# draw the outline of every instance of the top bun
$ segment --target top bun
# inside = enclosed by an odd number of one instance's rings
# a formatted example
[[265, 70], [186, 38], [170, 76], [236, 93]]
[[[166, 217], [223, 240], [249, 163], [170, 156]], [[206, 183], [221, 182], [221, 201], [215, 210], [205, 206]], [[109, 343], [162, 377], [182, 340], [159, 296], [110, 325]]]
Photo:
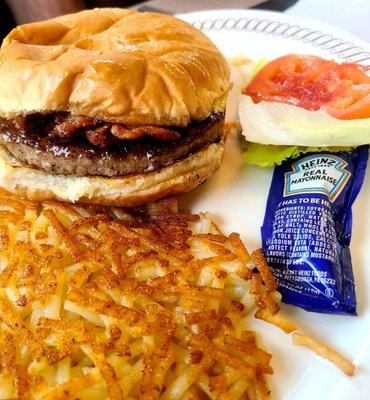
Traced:
[[225, 59], [211, 41], [199, 31], [185, 22], [170, 16], [154, 13], [143, 13], [117, 8], [106, 8], [84, 11], [59, 17], [49, 20], [20, 26], [12, 30], [4, 40], [0, 52], [0, 116], [6, 118], [37, 112], [66, 111], [108, 121], [135, 124], [167, 125], [186, 126], [191, 120], [203, 120], [215, 109], [224, 110], [229, 84], [229, 69]]

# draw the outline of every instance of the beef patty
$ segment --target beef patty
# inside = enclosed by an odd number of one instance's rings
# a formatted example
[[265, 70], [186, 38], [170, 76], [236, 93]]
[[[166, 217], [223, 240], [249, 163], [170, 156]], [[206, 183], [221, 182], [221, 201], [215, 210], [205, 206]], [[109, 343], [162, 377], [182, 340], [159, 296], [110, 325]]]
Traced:
[[50, 173], [82, 176], [89, 175], [105, 176], [110, 177], [152, 171], [171, 164], [196, 152], [209, 144], [219, 142], [222, 138], [224, 114], [220, 112], [213, 112], [208, 118], [202, 121], [195, 121], [184, 127], [127, 126], [119, 124], [113, 124], [83, 117], [71, 117], [68, 113], [32, 114], [25, 118], [19, 117], [12, 119], [6, 119], [0, 118], [0, 143], [21, 163]]

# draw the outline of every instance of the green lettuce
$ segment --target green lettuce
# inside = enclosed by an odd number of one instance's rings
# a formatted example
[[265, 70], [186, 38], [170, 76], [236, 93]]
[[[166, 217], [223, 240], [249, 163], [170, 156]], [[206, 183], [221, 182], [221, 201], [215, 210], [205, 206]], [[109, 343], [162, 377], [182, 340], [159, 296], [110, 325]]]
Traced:
[[268, 60], [264, 58], [259, 58], [254, 64], [251, 70], [250, 77], [252, 78], [267, 64]]
[[266, 145], [255, 143], [247, 142], [243, 139], [242, 147], [244, 148], [243, 157], [245, 163], [249, 165], [256, 165], [260, 167], [270, 167], [275, 165], [279, 165], [285, 160], [289, 158], [295, 158], [302, 154], [313, 152], [317, 152], [328, 151], [332, 152], [339, 151], [346, 151], [351, 149], [351, 147], [318, 147], [275, 145]]

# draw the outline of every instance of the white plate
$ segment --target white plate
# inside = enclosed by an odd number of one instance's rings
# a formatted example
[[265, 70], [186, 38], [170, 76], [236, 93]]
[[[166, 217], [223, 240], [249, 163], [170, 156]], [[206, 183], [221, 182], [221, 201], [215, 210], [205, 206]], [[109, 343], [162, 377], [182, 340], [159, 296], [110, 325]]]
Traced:
[[[363, 188], [353, 208], [353, 235], [351, 247], [357, 291], [359, 317], [336, 316], [312, 313], [290, 306], [283, 306], [284, 310], [296, 319], [300, 326], [323, 341], [330, 344], [354, 361], [358, 367], [355, 377], [349, 378], [324, 360], [301, 347], [293, 347], [290, 336], [286, 335], [276, 328], [260, 321], [251, 322], [273, 356], [272, 365], [275, 371], [270, 380], [273, 399], [306, 400], [368, 400], [370, 396], [370, 241], [369, 201], [370, 197], [370, 175], [368, 169]], [[227, 57], [242, 55], [252, 58], [273, 58], [290, 52], [314, 54], [327, 58], [351, 60], [370, 65], [370, 50], [368, 44], [340, 29], [314, 21], [292, 17], [278, 13], [249, 10], [220, 10], [216, 11], [184, 14], [179, 17], [191, 23], [207, 34]], [[184, 197], [183, 204], [197, 211], [209, 211], [216, 215], [225, 231], [229, 232], [234, 230], [240, 232], [250, 249], [260, 247], [260, 227], [263, 219], [272, 170], [243, 166], [241, 152], [235, 140], [231, 140], [227, 145], [225, 159], [219, 172], [207, 182]], [[236, 120], [237, 102], [242, 77], [239, 72], [233, 69], [232, 76], [234, 86], [228, 103], [227, 120]]]

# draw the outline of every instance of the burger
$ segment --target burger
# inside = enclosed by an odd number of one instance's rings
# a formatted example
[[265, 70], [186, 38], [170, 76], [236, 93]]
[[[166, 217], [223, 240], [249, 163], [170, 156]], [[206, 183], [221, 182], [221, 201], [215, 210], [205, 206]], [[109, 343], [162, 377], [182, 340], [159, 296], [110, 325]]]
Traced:
[[0, 186], [14, 193], [38, 200], [57, 199], [62, 201], [121, 206], [132, 206], [188, 191], [210, 177], [218, 168], [222, 160], [224, 138], [223, 131], [225, 105], [229, 86], [229, 68], [224, 58], [212, 42], [193, 26], [173, 17], [155, 13], [143, 13], [117, 8], [105, 8], [85, 11], [17, 27], [4, 39], [0, 52]]

